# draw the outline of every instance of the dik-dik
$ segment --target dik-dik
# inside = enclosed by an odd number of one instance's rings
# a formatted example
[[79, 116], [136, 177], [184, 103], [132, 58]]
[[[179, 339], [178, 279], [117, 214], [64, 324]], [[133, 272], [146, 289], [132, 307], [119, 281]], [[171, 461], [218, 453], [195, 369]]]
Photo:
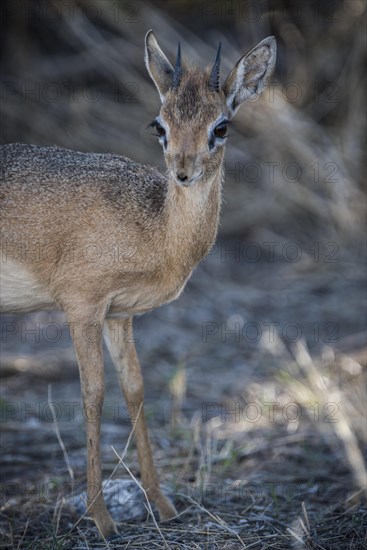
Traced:
[[1, 312], [22, 313], [54, 309], [63, 310], [71, 328], [80, 374], [84, 413], [86, 421], [88, 509], [102, 535], [106, 537], [116, 532], [116, 527], [106, 507], [101, 489], [100, 420], [104, 397], [103, 334], [111, 354], [126, 401], [135, 404], [131, 412], [143, 486], [163, 521], [176, 515], [175, 508], [162, 492], [153, 460], [143, 409], [143, 380], [131, 332], [132, 318], [178, 297], [195, 267], [211, 247], [216, 237], [220, 207], [227, 125], [243, 101], [261, 93], [274, 70], [277, 42], [270, 36], [239, 60], [222, 86], [219, 79], [220, 45], [213, 68], [202, 70], [182, 65], [179, 46], [174, 69], [158, 45], [153, 32], [148, 31], [145, 44], [145, 63], [162, 101], [160, 112], [152, 124], [162, 146], [167, 169], [165, 177], [157, 169], [114, 154], [83, 153], [56, 147], [16, 144], [1, 146], [1, 223], [2, 251], [1, 278]]

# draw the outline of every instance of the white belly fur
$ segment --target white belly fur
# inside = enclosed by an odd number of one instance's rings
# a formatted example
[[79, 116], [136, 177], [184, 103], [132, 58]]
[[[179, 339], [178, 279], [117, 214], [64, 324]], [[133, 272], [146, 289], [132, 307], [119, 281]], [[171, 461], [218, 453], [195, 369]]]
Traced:
[[55, 304], [47, 288], [40, 284], [30, 272], [19, 262], [7, 259], [8, 260], [0, 260], [0, 311], [4, 313], [15, 313], [28, 312], [46, 309], [55, 308]]
[[[43, 285], [19, 262], [7, 259], [6, 261], [0, 259], [0, 312], [5, 313], [25, 313], [48, 309], [58, 309], [48, 289]], [[128, 290], [122, 289], [111, 296], [111, 306], [107, 316], [127, 317], [144, 313], [171, 301], [177, 298], [184, 288], [189, 277], [174, 288], [165, 288], [164, 284], [153, 287], [146, 285], [139, 285]]]

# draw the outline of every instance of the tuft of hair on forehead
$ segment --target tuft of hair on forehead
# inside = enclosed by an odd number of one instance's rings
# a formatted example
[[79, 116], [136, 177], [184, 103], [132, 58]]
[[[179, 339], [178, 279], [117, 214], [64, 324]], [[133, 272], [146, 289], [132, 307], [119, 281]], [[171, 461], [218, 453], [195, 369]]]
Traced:
[[194, 67], [185, 65], [179, 85], [177, 89], [171, 89], [167, 95], [163, 107], [163, 111], [176, 122], [183, 122], [195, 119], [206, 120], [216, 116], [222, 108], [224, 100], [222, 92], [211, 91], [208, 85], [211, 67], [204, 70]]

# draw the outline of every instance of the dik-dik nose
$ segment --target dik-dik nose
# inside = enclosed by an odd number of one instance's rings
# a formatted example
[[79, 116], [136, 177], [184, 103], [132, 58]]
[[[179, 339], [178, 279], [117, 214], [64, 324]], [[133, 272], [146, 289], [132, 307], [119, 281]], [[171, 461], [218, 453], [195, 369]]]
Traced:
[[195, 155], [190, 155], [178, 155], [175, 159], [174, 165], [175, 173], [176, 177], [179, 182], [184, 183], [190, 180], [193, 175], [195, 167]]
[[188, 178], [187, 174], [183, 171], [178, 171], [176, 175], [177, 175], [177, 179], [182, 182], [184, 182], [188, 180]]

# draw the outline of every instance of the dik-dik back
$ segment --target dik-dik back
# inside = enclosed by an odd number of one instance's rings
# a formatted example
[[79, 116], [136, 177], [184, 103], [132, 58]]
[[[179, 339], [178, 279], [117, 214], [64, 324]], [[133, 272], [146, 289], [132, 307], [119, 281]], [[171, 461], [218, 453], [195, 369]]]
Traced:
[[3, 311], [32, 311], [49, 308], [62, 307], [63, 292], [79, 295], [89, 294], [97, 301], [110, 295], [120, 286], [129, 286], [145, 273], [150, 278], [160, 269], [157, 251], [162, 249], [165, 239], [166, 213], [163, 207], [167, 196], [167, 181], [156, 169], [138, 164], [124, 157], [71, 151], [56, 147], [48, 148], [30, 145], [12, 144], [1, 147], [2, 180], [1, 185], [1, 238], [2, 242], [1, 305]]

